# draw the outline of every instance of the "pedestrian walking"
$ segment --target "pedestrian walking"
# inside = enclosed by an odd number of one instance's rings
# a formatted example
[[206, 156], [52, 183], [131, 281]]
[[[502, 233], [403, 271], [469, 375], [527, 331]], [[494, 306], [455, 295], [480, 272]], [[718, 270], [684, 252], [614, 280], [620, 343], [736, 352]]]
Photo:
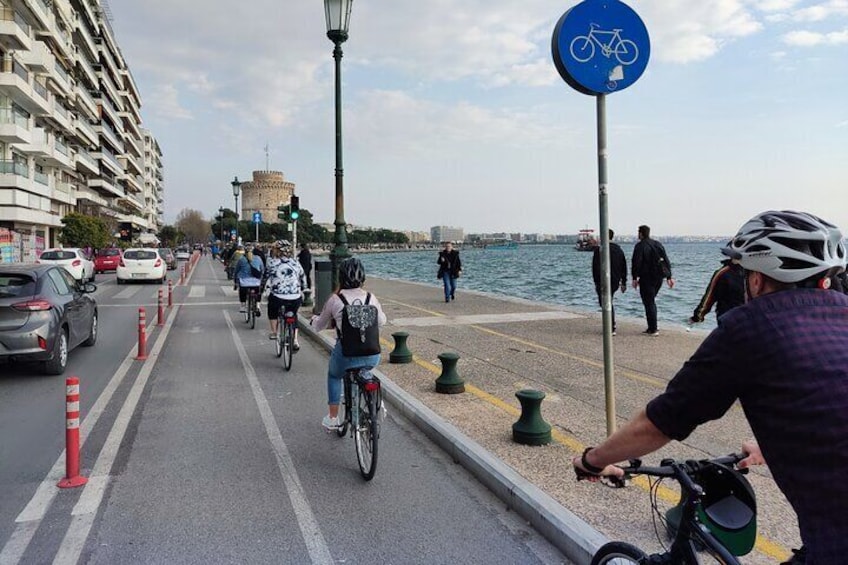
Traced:
[[690, 323], [699, 323], [704, 321], [705, 317], [715, 304], [717, 320], [721, 318], [724, 314], [733, 308], [745, 303], [744, 288], [744, 276], [742, 267], [737, 260], [726, 259], [721, 262], [722, 266], [714, 272], [701, 300], [689, 320]]
[[[614, 231], [609, 229], [610, 279], [611, 310], [612, 316], [612, 334], [616, 335], [616, 327], [614, 306], [611, 302], [616, 291], [620, 289], [623, 294], [626, 290], [627, 286], [627, 262], [623, 251], [620, 246], [612, 241], [614, 237]], [[593, 252], [592, 265], [592, 274], [599, 302], [603, 308], [601, 285], [600, 258], [600, 248], [596, 247]]]
[[639, 289], [641, 298], [645, 309], [648, 327], [643, 333], [652, 336], [658, 336], [656, 297], [662, 285], [664, 279], [670, 288], [674, 288], [675, 281], [672, 276], [671, 265], [663, 245], [658, 241], [650, 238], [650, 227], [642, 224], [638, 229], [638, 242], [634, 248], [631, 264], [634, 289]]
[[300, 251], [298, 254], [297, 258], [306, 275], [306, 288], [311, 288], [312, 256], [308, 245], [306, 242], [302, 242]]
[[447, 303], [455, 299], [456, 280], [461, 274], [462, 268], [459, 252], [453, 248], [452, 241], [444, 242], [445, 247], [439, 254], [437, 261], [439, 268], [437, 274], [437, 278], [441, 279], [444, 285], [445, 301]]

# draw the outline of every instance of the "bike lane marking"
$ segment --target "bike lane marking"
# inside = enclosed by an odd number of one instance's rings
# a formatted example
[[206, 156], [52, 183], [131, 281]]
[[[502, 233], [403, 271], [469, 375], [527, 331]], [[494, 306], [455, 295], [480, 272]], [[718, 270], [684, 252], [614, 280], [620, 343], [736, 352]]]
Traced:
[[180, 309], [177, 305], [169, 316], [162, 331], [142, 367], [119, 413], [90, 473], [89, 479], [71, 513], [72, 518], [53, 563], [55, 565], [77, 565], [111, 477], [110, 473], [141, 396]]
[[230, 330], [268, 436], [277, 460], [279, 470], [284, 483], [305, 543], [313, 564], [324, 565], [331, 565], [335, 563], [304, 491], [291, 456], [277, 424], [267, 399], [260, 385], [258, 378], [228, 311], [222, 311]]

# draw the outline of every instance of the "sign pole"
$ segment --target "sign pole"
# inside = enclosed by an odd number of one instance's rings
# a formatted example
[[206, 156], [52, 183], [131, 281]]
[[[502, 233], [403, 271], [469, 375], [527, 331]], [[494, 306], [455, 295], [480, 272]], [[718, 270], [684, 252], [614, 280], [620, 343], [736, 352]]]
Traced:
[[255, 223], [255, 242], [258, 243], [259, 241], [259, 223]]
[[601, 291], [602, 313], [604, 370], [607, 436], [612, 435], [616, 429], [614, 361], [612, 338], [612, 309], [611, 274], [609, 244], [608, 199], [607, 154], [606, 110], [606, 95], [599, 93], [596, 97], [597, 103], [597, 140], [598, 162], [599, 220], [601, 240]]

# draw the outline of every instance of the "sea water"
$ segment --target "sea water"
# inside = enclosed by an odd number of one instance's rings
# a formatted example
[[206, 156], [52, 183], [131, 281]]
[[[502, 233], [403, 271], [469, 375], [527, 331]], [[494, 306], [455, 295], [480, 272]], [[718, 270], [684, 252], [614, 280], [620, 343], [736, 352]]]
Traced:
[[[577, 251], [570, 245], [523, 245], [513, 249], [461, 249], [460, 254], [462, 262], [462, 275], [458, 282], [458, 301], [463, 289], [472, 289], [510, 297], [516, 297], [568, 306], [575, 311], [600, 312], [591, 272], [592, 253]], [[686, 327], [711, 278], [723, 258], [719, 243], [665, 243], [676, 284], [672, 290], [664, 284], [657, 298], [659, 327], [671, 325]], [[401, 279], [438, 285], [432, 292], [434, 301], [443, 301], [441, 283], [436, 277], [438, 251], [417, 251], [359, 254], [367, 273], [376, 277]], [[628, 263], [628, 285], [626, 293], [616, 292], [614, 299], [617, 320], [628, 318], [646, 320], [638, 290], [632, 289], [630, 272], [633, 244], [623, 243], [622, 248]], [[714, 309], [703, 323], [695, 326], [698, 330], [712, 330], [715, 326]]]

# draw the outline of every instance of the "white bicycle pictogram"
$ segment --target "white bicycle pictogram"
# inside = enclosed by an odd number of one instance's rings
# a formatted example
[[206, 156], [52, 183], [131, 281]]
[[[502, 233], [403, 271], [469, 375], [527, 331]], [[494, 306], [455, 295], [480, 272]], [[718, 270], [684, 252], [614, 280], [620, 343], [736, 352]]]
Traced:
[[[613, 54], [621, 65], [630, 65], [638, 59], [639, 54], [637, 45], [633, 41], [621, 38], [622, 29], [613, 29], [612, 31], [600, 30], [598, 24], [590, 23], [590, 29], [588, 35], [576, 36], [570, 44], [570, 53], [575, 60], [581, 63], [589, 62], [595, 55], [596, 43], [600, 48], [602, 54], [609, 59]], [[606, 36], [610, 39], [607, 43], [603, 43], [597, 36]]]

